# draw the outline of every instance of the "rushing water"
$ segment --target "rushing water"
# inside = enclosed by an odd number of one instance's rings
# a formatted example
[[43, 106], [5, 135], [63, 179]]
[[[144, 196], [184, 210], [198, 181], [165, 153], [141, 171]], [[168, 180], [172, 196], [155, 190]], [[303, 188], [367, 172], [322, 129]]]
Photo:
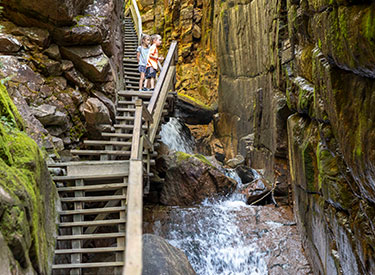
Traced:
[[[264, 258], [264, 254], [260, 253], [259, 249], [256, 244], [254, 236], [248, 237], [241, 227], [244, 208], [245, 210], [251, 208], [245, 204], [245, 197], [237, 192], [228, 197], [217, 199], [206, 199], [203, 203], [196, 207], [183, 208], [175, 207], [170, 213], [170, 220], [166, 234], [162, 234], [160, 225], [157, 222], [154, 226], [154, 230], [156, 234], [163, 235], [173, 245], [184, 251], [197, 274], [207, 275], [226, 274], [251, 275], [260, 274], [267, 274], [267, 267]], [[228, 175], [239, 181], [239, 185], [243, 184], [235, 172], [229, 170]], [[248, 214], [255, 214], [251, 210]]]
[[[184, 251], [197, 274], [211, 275], [222, 274], [254, 275], [267, 273], [267, 266], [253, 238], [248, 238], [244, 233], [240, 227], [241, 221], [239, 213], [245, 208], [250, 208], [245, 204], [246, 198], [238, 192], [235, 192], [228, 197], [216, 199], [206, 199], [200, 206], [185, 208], [175, 207], [170, 213], [170, 221], [168, 224], [167, 233], [162, 233], [161, 225], [155, 222], [154, 229], [155, 234], [163, 235], [173, 245]], [[193, 153], [195, 144], [194, 140], [190, 137], [183, 124], [177, 118], [171, 118], [170, 121], [162, 126], [161, 135], [162, 142], [166, 144], [170, 149], [189, 153]], [[238, 190], [242, 183], [235, 170], [223, 170], [226, 174], [238, 182]]]
[[[204, 275], [213, 275], [220, 274], [227, 275], [296, 274], [312, 274], [301, 249], [301, 242], [292, 219], [292, 215], [287, 208], [281, 208], [276, 209], [272, 206], [249, 206], [245, 204], [246, 198], [240, 191], [243, 184], [235, 171], [222, 169], [225, 174], [238, 182], [237, 190], [229, 196], [218, 198], [208, 198], [201, 204], [191, 207], [169, 207], [166, 216], [155, 216], [151, 222], [152, 227], [150, 231], [165, 238], [168, 242], [184, 251], [197, 274]], [[177, 119], [172, 118], [169, 123], [163, 125], [161, 133], [162, 141], [172, 149], [190, 153], [194, 152], [194, 141], [187, 134], [186, 127]], [[253, 171], [255, 177], [259, 177], [256, 171]]]
[[179, 151], [191, 154], [194, 152], [195, 144], [194, 138], [190, 135], [190, 131], [185, 125], [181, 123], [179, 119], [172, 117], [168, 123], [162, 125], [160, 133], [162, 142], [168, 146], [172, 150]]

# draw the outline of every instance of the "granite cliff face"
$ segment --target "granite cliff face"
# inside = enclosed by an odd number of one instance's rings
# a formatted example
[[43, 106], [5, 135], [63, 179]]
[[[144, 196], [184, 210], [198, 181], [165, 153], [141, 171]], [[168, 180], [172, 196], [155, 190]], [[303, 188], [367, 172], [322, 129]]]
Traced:
[[239, 152], [246, 156], [253, 167], [265, 169], [267, 178], [280, 184], [289, 174], [294, 196], [296, 217], [310, 261], [317, 274], [371, 274], [375, 272], [373, 251], [375, 236], [373, 220], [375, 188], [374, 181], [374, 111], [371, 107], [374, 99], [374, 25], [375, 5], [370, 1], [355, 2], [351, 1], [241, 1], [229, 0], [215, 3], [214, 31], [217, 57], [219, 64], [219, 112], [218, 133], [226, 148], [227, 156]]

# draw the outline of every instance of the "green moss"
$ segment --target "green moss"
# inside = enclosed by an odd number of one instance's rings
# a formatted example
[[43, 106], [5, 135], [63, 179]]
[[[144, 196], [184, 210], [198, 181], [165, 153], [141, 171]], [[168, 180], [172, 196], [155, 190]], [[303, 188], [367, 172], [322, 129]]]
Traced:
[[191, 101], [196, 104], [203, 108], [208, 110], [212, 110], [213, 109], [209, 106], [205, 104], [199, 100], [188, 95], [180, 93], [178, 93], [178, 96], [183, 98], [186, 99], [188, 100], [186, 101]]
[[374, 5], [373, 5], [369, 7], [368, 7], [364, 15], [362, 20], [363, 28], [363, 34], [366, 39], [374, 46], [375, 44], [375, 14]]
[[1, 120], [0, 127], [0, 178], [1, 176], [0, 187], [12, 197], [12, 202], [2, 206], [3, 214], [0, 224], [0, 229], [5, 239], [9, 244], [20, 245], [19, 240], [26, 242], [21, 244], [24, 248], [25, 253], [24, 258], [28, 259], [32, 258], [33, 263], [29, 263], [44, 271], [48, 270], [48, 248], [51, 244], [48, 243], [47, 238], [52, 238], [46, 235], [45, 228], [45, 207], [43, 199], [40, 193], [41, 183], [46, 181], [44, 171], [45, 167], [43, 156], [36, 143], [22, 131], [23, 124], [19, 114], [16, 108], [11, 101], [4, 86], [0, 86], [1, 107], [0, 112], [1, 117], [5, 117], [18, 123], [14, 123], [12, 127], [7, 126], [5, 122]]
[[181, 162], [187, 160], [192, 157], [195, 158], [208, 165], [215, 168], [206, 157], [200, 154], [195, 154], [193, 155], [186, 153], [178, 151], [177, 153], [176, 151], [177, 161], [177, 162]]
[[24, 129], [24, 123], [21, 117], [18, 112], [16, 107], [10, 98], [4, 85], [0, 83], [0, 110], [1, 116], [5, 117], [10, 121], [11, 121], [16, 124], [18, 128], [23, 129]]

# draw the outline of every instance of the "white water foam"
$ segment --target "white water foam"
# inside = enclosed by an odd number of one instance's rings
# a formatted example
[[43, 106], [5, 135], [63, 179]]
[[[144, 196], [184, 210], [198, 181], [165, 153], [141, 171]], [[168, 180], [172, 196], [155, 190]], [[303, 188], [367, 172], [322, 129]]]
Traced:
[[[227, 198], [211, 199], [207, 199], [197, 207], [191, 208], [173, 208], [170, 214], [170, 219], [168, 231], [166, 238], [170, 243], [184, 251], [197, 274], [206, 275], [215, 275], [219, 274], [228, 275], [262, 275], [268, 273], [266, 263], [264, 259], [264, 254], [260, 252], [254, 240], [248, 238], [240, 228], [241, 221], [240, 217], [246, 208], [248, 215], [255, 215], [254, 208], [245, 204], [245, 196], [236, 192]], [[243, 185], [237, 174], [234, 170], [228, 170], [227, 175], [239, 181], [237, 185]], [[157, 234], [160, 227], [154, 226], [155, 233]]]
[[190, 154], [194, 154], [195, 143], [194, 139], [187, 133], [189, 129], [183, 128], [187, 126], [185, 126], [176, 118], [170, 118], [169, 122], [162, 125], [160, 133], [162, 142], [168, 146], [170, 150], [181, 151]]

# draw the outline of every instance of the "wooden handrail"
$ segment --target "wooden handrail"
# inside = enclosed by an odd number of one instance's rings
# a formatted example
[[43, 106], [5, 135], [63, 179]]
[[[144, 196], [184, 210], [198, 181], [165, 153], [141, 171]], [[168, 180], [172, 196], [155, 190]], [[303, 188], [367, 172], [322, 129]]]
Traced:
[[[147, 154], [147, 172], [149, 172], [150, 160], [149, 150], [153, 150], [153, 145], [162, 115], [162, 113], [167, 97], [169, 91], [174, 89], [176, 70], [175, 64], [177, 60], [177, 42], [173, 41], [171, 45], [153, 95], [147, 108], [143, 105], [142, 100], [138, 99], [135, 104], [136, 105], [133, 132], [129, 176], [128, 182], [127, 207], [126, 240], [125, 263], [123, 275], [142, 275], [142, 221], [143, 179], [143, 150], [145, 147]], [[147, 134], [142, 134], [142, 117], [148, 127]]]
[[175, 64], [176, 62], [177, 50], [177, 41], [173, 41], [170, 47], [166, 58], [163, 65], [163, 68], [159, 76], [159, 78], [155, 87], [154, 92], [151, 98], [150, 102], [148, 106], [148, 111], [153, 115], [156, 103], [160, 95], [161, 89], [163, 86], [170, 66]]

